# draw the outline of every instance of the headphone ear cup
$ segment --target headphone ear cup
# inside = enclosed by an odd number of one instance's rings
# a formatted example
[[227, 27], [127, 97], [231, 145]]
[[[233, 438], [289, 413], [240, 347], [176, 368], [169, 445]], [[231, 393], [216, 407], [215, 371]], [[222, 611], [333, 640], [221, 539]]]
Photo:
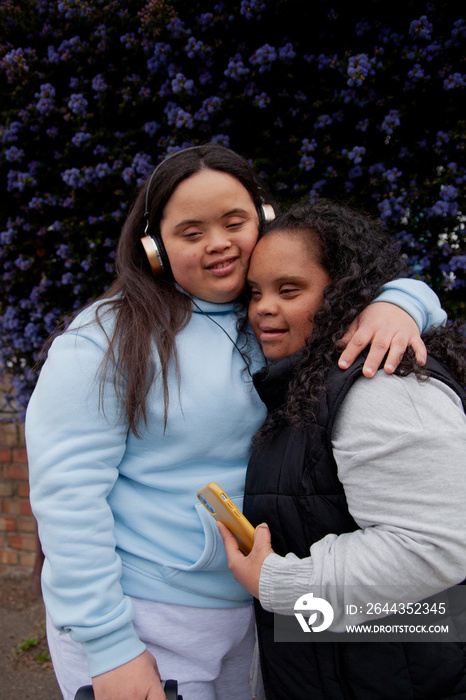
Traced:
[[261, 207], [264, 221], [272, 221], [276, 216], [275, 212], [272, 205], [270, 204], [262, 204]]
[[158, 276], [164, 273], [165, 269], [163, 258], [164, 251], [162, 252], [159, 248], [156, 241], [152, 236], [147, 235], [140, 239], [141, 241], [152, 271], [154, 275]]

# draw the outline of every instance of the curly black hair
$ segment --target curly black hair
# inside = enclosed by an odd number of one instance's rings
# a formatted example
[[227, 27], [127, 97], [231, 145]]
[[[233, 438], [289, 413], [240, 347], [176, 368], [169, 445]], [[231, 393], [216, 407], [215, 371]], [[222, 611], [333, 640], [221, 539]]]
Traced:
[[[324, 290], [322, 306], [313, 318], [312, 335], [308, 338], [302, 357], [290, 382], [287, 399], [284, 407], [268, 418], [258, 436], [259, 441], [266, 437], [283, 416], [292, 425], [302, 428], [315, 420], [318, 403], [327, 386], [327, 375], [332, 364], [337, 360], [342, 348], [341, 339], [356, 316], [377, 297], [382, 284], [406, 274], [406, 268], [394, 243], [378, 222], [366, 214], [340, 203], [323, 202], [310, 205], [297, 205], [265, 226], [261, 238], [276, 233], [298, 235], [319, 254], [319, 262], [328, 272], [331, 282]], [[427, 338], [431, 354], [447, 363], [460, 381], [466, 381], [465, 357], [465, 338], [457, 324], [456, 328], [434, 330]], [[413, 353], [407, 352], [398, 372], [405, 375], [415, 371], [420, 377], [424, 372], [416, 363]]]

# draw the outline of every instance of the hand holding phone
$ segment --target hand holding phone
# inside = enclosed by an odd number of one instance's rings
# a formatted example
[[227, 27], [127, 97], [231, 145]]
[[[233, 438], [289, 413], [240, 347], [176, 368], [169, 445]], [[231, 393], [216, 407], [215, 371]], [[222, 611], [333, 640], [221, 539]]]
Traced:
[[253, 546], [255, 529], [219, 485], [214, 482], [211, 482], [197, 492], [197, 495], [200, 501], [214, 518], [214, 519], [223, 523], [232, 533], [238, 542], [239, 547], [243, 554], [249, 554]]

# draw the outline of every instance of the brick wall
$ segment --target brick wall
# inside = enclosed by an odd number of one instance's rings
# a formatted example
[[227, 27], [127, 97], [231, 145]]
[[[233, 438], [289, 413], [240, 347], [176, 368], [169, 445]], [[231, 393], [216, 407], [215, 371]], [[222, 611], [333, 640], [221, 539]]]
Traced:
[[22, 425], [0, 422], [0, 576], [6, 574], [25, 574], [32, 573], [35, 564], [37, 548], [36, 523], [31, 511], [29, 500], [28, 471], [24, 437], [24, 429]]

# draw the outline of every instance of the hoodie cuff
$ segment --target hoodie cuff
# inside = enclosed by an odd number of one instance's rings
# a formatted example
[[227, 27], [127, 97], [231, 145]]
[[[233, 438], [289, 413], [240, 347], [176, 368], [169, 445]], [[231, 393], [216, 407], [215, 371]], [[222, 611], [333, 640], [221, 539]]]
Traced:
[[435, 292], [422, 281], [408, 278], [402, 278], [390, 282], [382, 286], [379, 295], [372, 303], [382, 302], [381, 301], [395, 304], [410, 314], [417, 324], [421, 333], [426, 331], [433, 326], [444, 326], [447, 320], [447, 314], [441, 307], [440, 302]]
[[90, 676], [93, 677], [114, 669], [132, 660], [143, 653], [146, 648], [137, 635], [131, 622], [121, 628], [101, 637], [87, 641], [82, 643], [83, 649], [87, 656]]

